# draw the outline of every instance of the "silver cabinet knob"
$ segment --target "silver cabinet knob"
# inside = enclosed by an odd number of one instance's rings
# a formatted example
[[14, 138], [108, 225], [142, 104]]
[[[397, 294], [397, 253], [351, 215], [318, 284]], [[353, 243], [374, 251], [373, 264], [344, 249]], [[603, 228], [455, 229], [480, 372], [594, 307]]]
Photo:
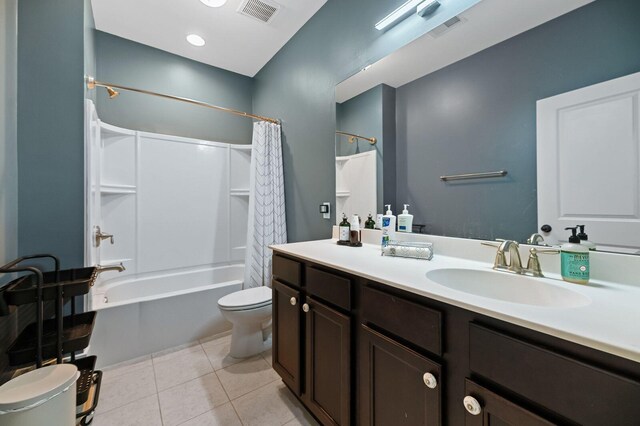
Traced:
[[302, 309], [305, 313], [309, 312], [310, 308], [308, 304], [306, 302], [304, 305], [303, 303]]
[[482, 412], [482, 408], [478, 400], [471, 396], [467, 396], [463, 399], [463, 403], [465, 407], [465, 408], [470, 414], [474, 415], [478, 415]]
[[295, 297], [291, 297], [290, 300], [290, 304], [294, 306], [297, 304], [297, 299]]
[[435, 389], [437, 386], [437, 381], [436, 377], [432, 374], [427, 372], [423, 376], [423, 380], [426, 386], [431, 389]]

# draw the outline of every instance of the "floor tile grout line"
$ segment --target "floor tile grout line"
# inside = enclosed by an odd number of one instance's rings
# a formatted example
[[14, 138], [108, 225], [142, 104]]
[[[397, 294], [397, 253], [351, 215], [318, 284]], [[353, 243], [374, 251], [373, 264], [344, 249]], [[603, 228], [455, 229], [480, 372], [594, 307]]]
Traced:
[[[141, 396], [122, 404], [112, 408], [103, 412], [96, 413], [95, 415], [101, 415], [109, 413], [117, 409], [123, 408], [124, 407], [132, 403], [137, 402], [145, 398], [148, 398], [154, 395], [152, 394], [148, 394], [150, 395]], [[158, 392], [157, 384], [155, 378], [155, 371], [152, 367], [152, 373], [154, 377], [154, 386], [156, 390], [155, 394], [159, 393]]]
[[279, 380], [280, 380], [280, 377], [277, 378], [256, 388], [244, 393], [243, 394], [238, 396], [231, 400], [231, 402], [233, 402], [253, 392], [263, 388], [270, 385]]
[[160, 414], [160, 419], [161, 425], [164, 425], [164, 421], [162, 413], [162, 406], [160, 402], [159, 395], [159, 390], [156, 377], [155, 365], [153, 363], [153, 359], [152, 361], [152, 366], [154, 381], [155, 386], [156, 390], [156, 397], [158, 404], [158, 410]]

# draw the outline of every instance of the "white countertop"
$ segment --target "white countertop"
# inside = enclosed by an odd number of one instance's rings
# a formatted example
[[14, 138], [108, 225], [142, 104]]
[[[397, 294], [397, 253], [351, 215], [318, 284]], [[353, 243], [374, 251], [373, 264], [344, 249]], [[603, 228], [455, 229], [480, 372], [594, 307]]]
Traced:
[[[487, 262], [439, 254], [438, 243], [434, 244], [434, 257], [431, 261], [381, 256], [379, 245], [365, 244], [360, 248], [338, 246], [334, 239], [271, 246], [274, 251], [300, 258], [446, 303], [606, 352], [640, 363], [640, 286], [624, 283], [617, 283], [601, 280], [591, 280], [588, 285], [573, 284], [562, 281], [558, 275], [543, 268], [548, 278], [535, 278], [577, 292], [591, 299], [591, 303], [585, 306], [566, 308], [534, 306], [509, 302], [478, 296], [449, 288], [432, 281], [425, 276], [428, 271], [441, 268], [464, 268], [492, 270], [493, 253], [486, 252]], [[638, 259], [629, 257], [634, 266]], [[458, 243], [469, 247], [468, 243]]]

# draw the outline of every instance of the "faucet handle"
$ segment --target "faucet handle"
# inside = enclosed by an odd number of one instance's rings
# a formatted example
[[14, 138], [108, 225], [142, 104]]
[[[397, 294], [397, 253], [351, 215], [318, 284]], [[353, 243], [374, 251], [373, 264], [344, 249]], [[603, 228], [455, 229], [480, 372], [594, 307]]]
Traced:
[[557, 249], [541, 249], [532, 248], [529, 250], [530, 254], [527, 264], [527, 266], [524, 272], [529, 272], [535, 277], [544, 277], [541, 268], [538, 256], [538, 254], [557, 254], [561, 251]]
[[482, 240], [481, 245], [497, 248], [500, 247], [500, 243], [496, 243], [483, 241]]

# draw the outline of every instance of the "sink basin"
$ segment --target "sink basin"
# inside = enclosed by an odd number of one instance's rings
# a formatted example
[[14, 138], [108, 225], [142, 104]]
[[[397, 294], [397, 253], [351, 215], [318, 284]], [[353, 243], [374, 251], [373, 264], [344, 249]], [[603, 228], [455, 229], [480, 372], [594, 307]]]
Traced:
[[580, 293], [549, 283], [544, 279], [495, 271], [455, 268], [444, 268], [430, 271], [426, 273], [427, 278], [438, 284], [452, 289], [487, 298], [514, 303], [544, 307], [567, 308], [585, 306], [592, 302], [589, 298]]

